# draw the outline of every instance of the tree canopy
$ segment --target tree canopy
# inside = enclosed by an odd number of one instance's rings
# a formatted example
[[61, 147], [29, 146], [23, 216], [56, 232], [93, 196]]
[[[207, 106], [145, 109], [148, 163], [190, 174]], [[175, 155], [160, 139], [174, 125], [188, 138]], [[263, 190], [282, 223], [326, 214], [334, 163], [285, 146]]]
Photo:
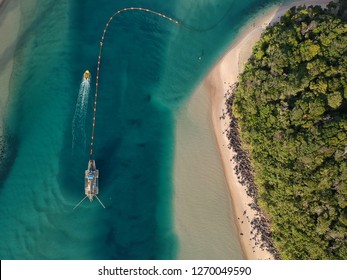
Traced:
[[232, 110], [238, 119], [243, 148], [249, 152], [254, 172], [254, 179], [258, 189], [258, 204], [269, 217], [274, 244], [283, 259], [347, 259], [347, 29], [347, 25], [343, 17], [345, 11], [340, 9], [347, 1], [342, 0], [338, 11], [331, 6], [324, 10], [320, 6], [294, 7], [281, 17], [280, 22], [267, 28], [262, 37], [253, 50], [253, 54], [239, 78]]

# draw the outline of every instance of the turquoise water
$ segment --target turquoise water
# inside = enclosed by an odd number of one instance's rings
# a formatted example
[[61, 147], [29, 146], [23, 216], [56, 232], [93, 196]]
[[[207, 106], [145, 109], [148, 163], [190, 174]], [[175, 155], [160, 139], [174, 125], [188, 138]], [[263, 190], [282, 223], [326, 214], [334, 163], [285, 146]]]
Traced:
[[[174, 144], [174, 113], [187, 99], [195, 87], [225, 50], [245, 22], [274, 1], [256, 0], [238, 1], [224, 0], [130, 1], [88, 0], [78, 1], [58, 0], [38, 1], [34, 14], [28, 13], [24, 5], [19, 41], [11, 83], [11, 95], [7, 114], [5, 135], [8, 140], [7, 155], [0, 166], [0, 227], [3, 235], [0, 241], [0, 259], [174, 259], [179, 249], [179, 238], [173, 230], [172, 205], [172, 172]], [[111, 25], [105, 40], [100, 78], [97, 123], [94, 156], [100, 172], [100, 198], [108, 208], [104, 209], [97, 203], [84, 202], [77, 210], [71, 210], [83, 196], [84, 173], [88, 160], [88, 144], [91, 126], [93, 93], [89, 95], [85, 124], [86, 139], [81, 132], [76, 142], [73, 137], [73, 120], [78, 108], [79, 89], [83, 72], [88, 69], [92, 72], [93, 85], [100, 39], [104, 25], [115, 10], [130, 6], [140, 6], [164, 13], [204, 31], [198, 32], [182, 28], [153, 15], [134, 11], [121, 14]]]

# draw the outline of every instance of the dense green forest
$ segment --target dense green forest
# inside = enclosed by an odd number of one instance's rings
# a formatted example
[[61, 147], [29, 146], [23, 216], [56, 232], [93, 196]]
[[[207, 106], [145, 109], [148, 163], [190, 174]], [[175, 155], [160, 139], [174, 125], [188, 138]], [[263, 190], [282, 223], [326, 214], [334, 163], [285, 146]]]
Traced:
[[234, 91], [233, 104], [231, 110], [237, 117], [243, 148], [249, 153], [254, 174], [254, 179], [258, 192], [258, 204], [269, 219], [273, 241], [282, 259], [347, 259], [347, 45], [346, 0], [337, 4], [332, 4], [323, 10], [320, 6], [300, 7], [292, 8], [282, 17], [280, 22], [267, 28], [260, 40], [253, 49], [253, 53], [244, 70]]

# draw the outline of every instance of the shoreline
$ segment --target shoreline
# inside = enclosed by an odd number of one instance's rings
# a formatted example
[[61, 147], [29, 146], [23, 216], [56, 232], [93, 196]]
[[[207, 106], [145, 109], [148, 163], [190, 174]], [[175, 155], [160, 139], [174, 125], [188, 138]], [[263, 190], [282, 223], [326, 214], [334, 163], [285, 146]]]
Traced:
[[268, 250], [265, 244], [261, 240], [261, 235], [252, 224], [253, 219], [262, 217], [264, 216], [249, 205], [254, 201], [246, 192], [246, 186], [240, 183], [238, 177], [234, 169], [237, 165], [234, 160], [230, 161], [236, 154], [234, 151], [229, 149], [229, 141], [225, 135], [230, 120], [228, 115], [225, 119], [220, 117], [226, 112], [225, 103], [225, 95], [229, 92], [232, 85], [237, 82], [237, 77], [243, 70], [244, 65], [252, 53], [252, 49], [255, 44], [260, 38], [266, 27], [270, 24], [278, 22], [280, 17], [289, 9], [294, 6], [301, 5], [317, 5], [326, 6], [331, 0], [306, 1], [302, 0], [273, 7], [264, 11], [262, 15], [256, 17], [248, 23], [246, 27], [241, 30], [229, 49], [217, 63], [212, 70], [202, 82], [208, 90], [211, 100], [211, 115], [216, 139], [224, 168], [224, 172], [229, 188], [234, 210], [236, 216], [241, 245], [246, 259], [275, 259], [274, 255]]
[[210, 116], [211, 105], [207, 89], [202, 84], [187, 104], [181, 108], [176, 116], [176, 122], [174, 178], [175, 193], [174, 198], [175, 211], [174, 218], [175, 231], [180, 239], [180, 249], [177, 256], [178, 259], [243, 259], [243, 253], [237, 237], [237, 230], [227, 183], [225, 178], [221, 159], [219, 153]]

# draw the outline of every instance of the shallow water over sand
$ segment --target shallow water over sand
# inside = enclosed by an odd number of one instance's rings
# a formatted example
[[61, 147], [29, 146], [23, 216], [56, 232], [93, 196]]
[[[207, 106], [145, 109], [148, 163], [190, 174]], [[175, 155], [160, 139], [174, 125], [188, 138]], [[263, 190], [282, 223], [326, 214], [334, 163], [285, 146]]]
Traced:
[[[205, 31], [196, 32], [178, 27], [160, 18], [137, 12], [121, 14], [108, 31], [110, 36], [106, 38], [101, 69], [95, 146], [95, 160], [100, 172], [100, 198], [106, 206], [106, 210], [96, 203], [85, 203], [76, 211], [71, 210], [83, 196], [84, 173], [88, 159], [88, 150], [83, 148], [74, 153], [72, 149], [72, 124], [81, 76], [86, 69], [91, 70], [93, 84], [97, 60], [99, 42], [105, 23], [113, 11], [129, 6], [139, 6], [139, 1], [132, 0], [111, 2], [107, 0], [59, 1], [47, 0], [32, 8], [26, 0], [22, 7], [21, 33], [16, 51], [11, 83], [11, 93], [5, 119], [5, 135], [11, 140], [7, 150], [6, 164], [1, 166], [0, 193], [1, 228], [0, 253], [1, 259], [170, 259], [179, 257], [181, 232], [175, 232], [173, 213], [173, 163], [175, 156], [175, 112], [185, 104], [192, 91], [232, 40], [243, 23], [267, 1], [219, 1], [217, 5], [213, 0], [141, 1], [148, 8], [168, 14]], [[217, 195], [212, 205], [220, 204], [220, 212], [231, 210], [226, 198], [222, 204]], [[89, 102], [86, 120], [87, 140], [90, 133], [92, 110]], [[223, 235], [230, 230], [232, 235], [234, 225], [231, 221], [223, 229]], [[204, 252], [195, 254], [196, 258], [209, 258]], [[238, 236], [232, 236], [230, 242], [238, 240]]]

